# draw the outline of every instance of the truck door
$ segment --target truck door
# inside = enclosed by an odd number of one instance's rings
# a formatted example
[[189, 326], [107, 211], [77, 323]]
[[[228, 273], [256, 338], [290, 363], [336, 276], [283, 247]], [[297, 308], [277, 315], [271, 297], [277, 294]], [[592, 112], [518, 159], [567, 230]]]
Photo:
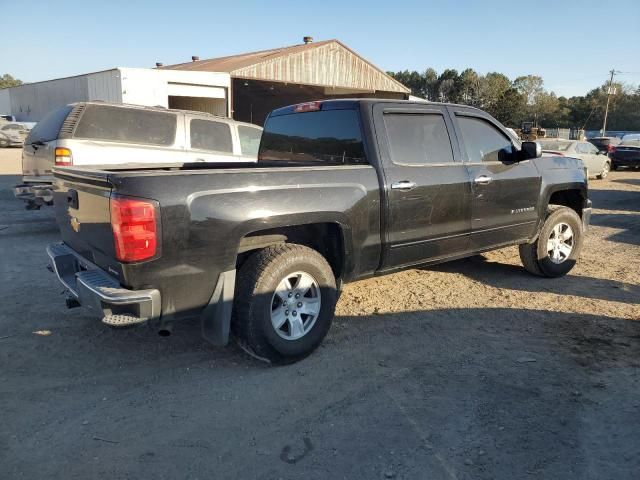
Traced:
[[377, 104], [374, 108], [374, 118], [384, 173], [386, 241], [381, 269], [389, 270], [406, 265], [424, 263], [430, 260], [454, 256], [467, 250], [471, 211], [470, 198], [470, 183], [467, 171], [461, 160], [451, 121], [444, 107], [427, 105]]
[[458, 110], [454, 107], [450, 107], [457, 127], [457, 132], [471, 181], [473, 195], [471, 229], [471, 250], [480, 250], [530, 238], [536, 228], [539, 216], [537, 209], [541, 183], [541, 177], [534, 163], [529, 160], [514, 162], [511, 153], [515, 147], [510, 138], [500, 125], [490, 117], [479, 112], [470, 110]]

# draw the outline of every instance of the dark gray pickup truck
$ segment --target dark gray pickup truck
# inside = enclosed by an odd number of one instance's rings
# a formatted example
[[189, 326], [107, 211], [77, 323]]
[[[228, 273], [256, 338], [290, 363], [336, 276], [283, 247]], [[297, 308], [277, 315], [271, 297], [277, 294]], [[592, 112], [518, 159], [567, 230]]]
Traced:
[[54, 271], [69, 292], [68, 306], [88, 306], [107, 326], [127, 326], [146, 322], [165, 330], [177, 319], [199, 316], [204, 337], [216, 345], [225, 345], [231, 332], [249, 353], [272, 362], [292, 362], [314, 351], [328, 332], [342, 283], [420, 265], [443, 262], [510, 245], [519, 245], [523, 266], [533, 274], [554, 278], [568, 273], [577, 260], [591, 212], [584, 166], [579, 160], [563, 157], [541, 157], [538, 144], [514, 140], [500, 123], [480, 110], [465, 106], [370, 99], [312, 102], [274, 110], [266, 121], [257, 165], [192, 165], [56, 169], [55, 208], [63, 242], [49, 245], [48, 252]]

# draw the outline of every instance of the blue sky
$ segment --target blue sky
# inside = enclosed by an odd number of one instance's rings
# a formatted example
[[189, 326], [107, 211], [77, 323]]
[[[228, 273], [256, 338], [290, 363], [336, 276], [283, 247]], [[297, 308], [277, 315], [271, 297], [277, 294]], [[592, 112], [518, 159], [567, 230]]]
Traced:
[[[311, 35], [317, 40], [337, 38], [384, 70], [423, 70], [431, 66], [439, 72], [446, 68], [464, 69], [470, 67], [481, 73], [498, 70], [512, 78], [530, 73], [542, 75], [547, 88], [561, 95], [583, 94], [606, 81], [612, 66], [625, 73], [616, 79], [633, 84], [640, 84], [640, 0], [619, 0], [610, 4], [600, 1], [449, 1], [337, 1], [331, 0], [263, 1], [181, 1], [61, 0], [57, 2], [0, 0], [4, 38], [0, 46], [0, 73], [9, 73], [25, 81], [36, 81], [117, 67], [152, 67], [157, 60], [168, 64], [188, 61], [192, 55], [208, 58], [301, 43], [303, 35]], [[527, 5], [537, 5], [535, 12]]]

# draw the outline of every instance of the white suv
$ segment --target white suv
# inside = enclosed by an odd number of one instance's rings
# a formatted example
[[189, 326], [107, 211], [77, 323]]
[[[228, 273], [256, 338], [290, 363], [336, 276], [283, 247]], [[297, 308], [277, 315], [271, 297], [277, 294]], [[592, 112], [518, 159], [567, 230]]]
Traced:
[[204, 113], [100, 102], [83, 102], [64, 106], [50, 112], [34, 127], [25, 142], [22, 155], [23, 183], [14, 188], [15, 195], [28, 203], [27, 208], [38, 208], [44, 204], [52, 204], [52, 168], [56, 166], [85, 165], [144, 164], [163, 164], [179, 166], [186, 163], [204, 162], [219, 163], [256, 162], [258, 149], [262, 133], [262, 127]]

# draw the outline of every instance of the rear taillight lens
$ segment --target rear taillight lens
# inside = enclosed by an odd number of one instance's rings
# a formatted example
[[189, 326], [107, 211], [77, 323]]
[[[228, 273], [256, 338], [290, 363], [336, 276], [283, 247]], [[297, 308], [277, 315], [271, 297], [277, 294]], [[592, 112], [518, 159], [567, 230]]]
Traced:
[[609, 145], [608, 148], [608, 153], [615, 153], [616, 151], [616, 147], [614, 146]]
[[115, 196], [110, 199], [111, 224], [114, 238], [116, 257], [119, 262], [135, 262], [149, 259], [157, 255], [158, 247], [158, 226], [157, 203], [139, 199]]
[[73, 165], [72, 155], [70, 149], [66, 148], [57, 147], [55, 150], [55, 166], [69, 166]]

